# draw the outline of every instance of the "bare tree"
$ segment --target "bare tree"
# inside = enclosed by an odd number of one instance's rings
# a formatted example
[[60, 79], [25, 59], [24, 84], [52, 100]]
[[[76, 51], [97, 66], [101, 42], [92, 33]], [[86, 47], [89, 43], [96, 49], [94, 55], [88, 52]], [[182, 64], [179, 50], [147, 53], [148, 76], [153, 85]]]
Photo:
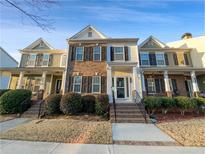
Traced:
[[28, 18], [44, 31], [48, 31], [54, 29], [53, 24], [54, 24], [53, 20], [49, 19], [49, 18], [48, 14], [44, 14], [43, 16], [42, 12], [43, 12], [47, 9], [51, 7], [52, 5], [56, 5], [58, 3], [54, 0], [17, 0], [4, 0], [0, 2], [0, 4], [6, 7], [12, 7], [19, 11], [19, 12], [23, 14], [23, 17], [27, 17]]

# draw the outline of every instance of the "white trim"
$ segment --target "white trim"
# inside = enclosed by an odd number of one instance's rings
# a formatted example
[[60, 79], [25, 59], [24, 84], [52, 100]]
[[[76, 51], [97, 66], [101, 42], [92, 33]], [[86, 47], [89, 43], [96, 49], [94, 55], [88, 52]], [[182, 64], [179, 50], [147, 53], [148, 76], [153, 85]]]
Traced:
[[[112, 46], [114, 51], [114, 58], [113, 56], [114, 60], [115, 61], [123, 61], [124, 63], [125, 59], [124, 46], [125, 48], [124, 44], [123, 46]], [[116, 47], [123, 48], [123, 60], [116, 60], [115, 57], [115, 48], [118, 48]], [[118, 55], [119, 55], [119, 54], [118, 53]]]
[[[97, 93], [97, 94], [101, 93], [101, 76], [92, 76], [92, 93], [95, 93], [93, 94]], [[93, 77], [99, 77], [99, 85], [98, 83], [99, 87], [99, 92], [93, 92], [93, 80], [94, 82]], [[95, 83], [95, 85], [96, 85], [96, 84]]]
[[[60, 63], [60, 67], [67, 67], [67, 54], [62, 54], [61, 56]], [[65, 66], [62, 65], [63, 57], [64, 56], [66, 56]]]
[[[149, 53], [150, 52], [145, 52], [147, 51], [143, 52], [140, 52], [140, 60], [141, 66], [146, 67], [150, 67]], [[141, 54], [147, 54], [148, 56], [148, 62], [149, 64], [147, 65], [143, 65], [142, 62]]]
[[[93, 61], [102, 61], [102, 47], [100, 46], [94, 46], [93, 49]], [[95, 47], [99, 47], [100, 49], [100, 60], [94, 60], [94, 49]]]
[[[76, 47], [75, 51], [76, 49], [75, 54], [75, 61], [83, 61], [84, 59], [84, 45], [83, 47], [80, 46]], [[82, 53], [82, 60], [77, 60], [77, 48], [83, 48]]]
[[160, 41], [156, 38], [152, 36], [149, 36], [147, 39], [142, 42], [139, 46], [139, 48], [142, 48], [145, 44], [151, 40], [152, 40], [162, 48], [166, 47], [168, 46], [164, 43]]
[[52, 86], [53, 79], [53, 75], [52, 73], [51, 78], [50, 87], [49, 94], [51, 94]]
[[[81, 93], [82, 89], [82, 76], [74, 76], [73, 85], [73, 92], [77, 93]], [[80, 92], [75, 92], [74, 89], [75, 83], [75, 79], [76, 77], [80, 77], [81, 79], [81, 83], [79, 84], [80, 86]]]

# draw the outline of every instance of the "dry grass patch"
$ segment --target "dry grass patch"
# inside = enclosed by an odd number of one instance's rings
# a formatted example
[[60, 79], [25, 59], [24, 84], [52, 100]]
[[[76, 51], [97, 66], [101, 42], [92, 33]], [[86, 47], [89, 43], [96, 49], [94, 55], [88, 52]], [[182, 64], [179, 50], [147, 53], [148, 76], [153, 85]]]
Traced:
[[8, 115], [0, 115], [0, 122], [2, 122], [6, 121], [11, 120], [17, 117], [17, 115], [15, 114], [10, 114]]
[[34, 120], [28, 123], [19, 126], [4, 133], [0, 133], [0, 138], [5, 139], [30, 140], [28, 141], [45, 141], [54, 142], [75, 143], [99, 144], [111, 144], [112, 142], [112, 137], [111, 124], [108, 122], [103, 122], [83, 121], [77, 120], [55, 119], [44, 119], [42, 120]]
[[172, 137], [176, 140], [183, 145], [188, 146], [205, 146], [205, 118], [199, 119], [198, 118], [196, 119], [186, 120], [182, 121], [168, 122], [157, 124], [157, 126]]

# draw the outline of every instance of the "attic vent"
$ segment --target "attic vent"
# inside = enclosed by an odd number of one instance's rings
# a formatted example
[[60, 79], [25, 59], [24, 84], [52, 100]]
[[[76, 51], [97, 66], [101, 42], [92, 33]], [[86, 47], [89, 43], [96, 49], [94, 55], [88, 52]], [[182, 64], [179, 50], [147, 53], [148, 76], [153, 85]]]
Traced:
[[92, 32], [88, 32], [88, 37], [92, 37]]
[[43, 47], [44, 46], [43, 42], [40, 42], [39, 47]]

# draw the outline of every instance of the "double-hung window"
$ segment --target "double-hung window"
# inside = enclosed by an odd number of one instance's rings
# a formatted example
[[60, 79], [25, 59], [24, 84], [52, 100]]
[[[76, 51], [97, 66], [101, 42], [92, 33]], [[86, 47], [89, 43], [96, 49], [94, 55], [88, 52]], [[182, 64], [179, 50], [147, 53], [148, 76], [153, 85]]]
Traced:
[[147, 79], [148, 93], [151, 94], [155, 94], [156, 93], [155, 80], [153, 78], [149, 78]]
[[124, 59], [124, 47], [114, 47], [114, 60], [119, 61], [123, 61]]
[[73, 88], [73, 92], [80, 93], [81, 93], [81, 88], [82, 80], [82, 76], [75, 76], [74, 79]]
[[49, 63], [49, 59], [50, 55], [48, 54], [43, 54], [43, 61], [42, 66], [48, 66]]
[[66, 65], [67, 60], [67, 56], [68, 55], [65, 54], [61, 55], [61, 62], [60, 66], [63, 67], [67, 66]]
[[84, 48], [82, 47], [76, 47], [76, 58], [74, 58], [78, 61], [82, 61], [83, 59], [83, 52]]
[[165, 60], [164, 53], [156, 53], [156, 60], [157, 66], [165, 66]]
[[36, 54], [30, 54], [28, 62], [28, 64], [26, 65], [31, 66], [35, 66], [36, 58]]
[[100, 93], [101, 89], [100, 91], [101, 87], [101, 77], [99, 76], [93, 76], [92, 79], [92, 92], [95, 93]]
[[144, 66], [149, 66], [150, 65], [149, 58], [149, 53], [143, 52], [140, 53], [141, 65]]
[[97, 47], [93, 47], [93, 60], [96, 61], [100, 61], [101, 59], [101, 47], [99, 46], [95, 46]]

